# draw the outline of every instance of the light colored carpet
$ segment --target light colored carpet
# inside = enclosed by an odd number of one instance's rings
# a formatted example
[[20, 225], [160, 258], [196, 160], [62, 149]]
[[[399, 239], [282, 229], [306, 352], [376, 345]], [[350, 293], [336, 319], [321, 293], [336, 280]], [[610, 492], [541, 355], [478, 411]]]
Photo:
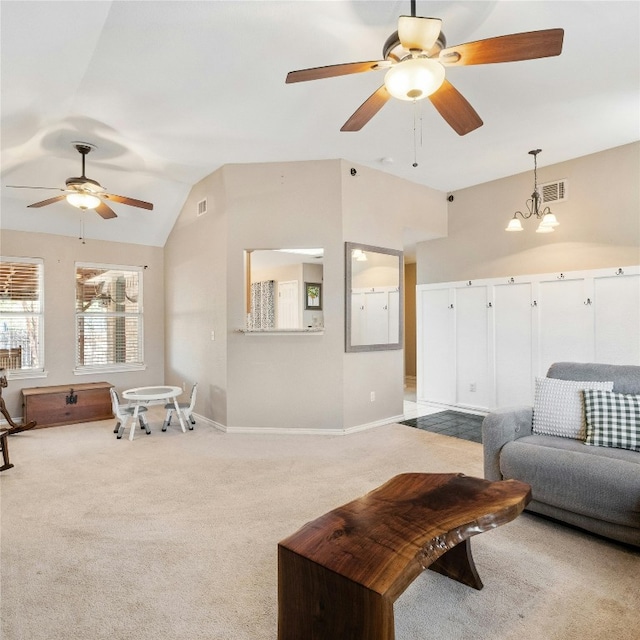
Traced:
[[[482, 476], [481, 445], [395, 424], [344, 437], [313, 436], [229, 435], [201, 426], [185, 434], [175, 427], [163, 434], [156, 426], [149, 437], [140, 431], [133, 442], [114, 439], [110, 420], [88, 424], [29, 431], [9, 437], [13, 469], [0, 474], [1, 498], [2, 639], [12, 640], [275, 640], [277, 632], [277, 542], [311, 519], [370, 490], [401, 472], [457, 472]], [[397, 640], [505, 640], [638, 639], [637, 616], [640, 554], [627, 548], [523, 513], [517, 520], [472, 539], [475, 561], [486, 588], [478, 592], [430, 571], [424, 572], [395, 603]], [[163, 416], [148, 412], [156, 424]]]

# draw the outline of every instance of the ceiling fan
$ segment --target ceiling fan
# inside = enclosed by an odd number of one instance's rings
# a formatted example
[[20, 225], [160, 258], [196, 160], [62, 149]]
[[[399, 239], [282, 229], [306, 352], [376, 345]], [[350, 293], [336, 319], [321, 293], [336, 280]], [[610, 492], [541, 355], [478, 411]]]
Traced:
[[484, 124], [470, 104], [445, 77], [445, 67], [529, 60], [560, 55], [562, 49], [564, 30], [559, 28], [505, 35], [449, 47], [441, 30], [442, 19], [416, 16], [415, 0], [411, 0], [411, 16], [399, 16], [398, 29], [384, 43], [382, 60], [339, 64], [288, 72], [286, 84], [379, 70], [386, 70], [384, 82], [352, 115], [342, 127], [340, 131], [358, 131], [393, 97], [403, 100], [414, 101], [428, 98], [439, 113], [461, 137]]
[[116, 214], [102, 199], [145, 209], [152, 210], [154, 204], [139, 200], [109, 193], [96, 181], [85, 176], [85, 156], [96, 146], [83, 142], [73, 142], [73, 146], [82, 155], [82, 175], [78, 177], [70, 177], [65, 182], [66, 188], [6, 185], [11, 188], [42, 189], [62, 191], [64, 195], [60, 195], [28, 205], [29, 208], [39, 208], [65, 199], [74, 206], [82, 210], [93, 209], [104, 219], [115, 218]]

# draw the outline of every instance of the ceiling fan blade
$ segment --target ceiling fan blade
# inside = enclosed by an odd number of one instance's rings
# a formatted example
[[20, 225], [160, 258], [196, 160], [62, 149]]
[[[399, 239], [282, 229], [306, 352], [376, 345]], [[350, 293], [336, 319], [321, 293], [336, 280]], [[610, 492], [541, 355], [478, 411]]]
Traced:
[[482, 126], [483, 122], [468, 101], [445, 79], [444, 83], [436, 92], [429, 96], [431, 102], [439, 113], [458, 134], [462, 136]]
[[45, 200], [28, 205], [28, 208], [38, 208], [57, 202], [65, 199], [67, 197], [64, 195], [59, 195], [61, 196], [56, 196]]
[[560, 54], [562, 50], [564, 30], [560, 28], [521, 33], [495, 37], [446, 48], [440, 52], [439, 61], [443, 64], [448, 66], [459, 65], [457, 66], [518, 61], [556, 56]]
[[128, 205], [145, 209], [152, 210], [154, 205], [151, 203], [127, 197], [111, 194], [106, 193], [102, 193], [100, 196], [109, 200]]
[[425, 51], [429, 51], [436, 42], [441, 30], [442, 19], [411, 16], [400, 16], [398, 22], [398, 37], [402, 46], [406, 49], [410, 50], [415, 49]]
[[104, 219], [108, 219], [117, 217], [116, 213], [107, 205], [102, 201], [94, 210]]
[[359, 131], [386, 103], [391, 97], [391, 95], [383, 84], [379, 89], [370, 96], [352, 115], [342, 127], [340, 131]]
[[390, 64], [386, 61], [369, 61], [363, 62], [346, 63], [312, 68], [288, 72], [286, 79], [286, 83], [291, 83], [321, 79], [371, 71], [381, 68], [387, 68]]
[[51, 187], [33, 186], [15, 185], [6, 185], [7, 188], [33, 189], [54, 190], [61, 191], [65, 191], [67, 190], [59, 188]]

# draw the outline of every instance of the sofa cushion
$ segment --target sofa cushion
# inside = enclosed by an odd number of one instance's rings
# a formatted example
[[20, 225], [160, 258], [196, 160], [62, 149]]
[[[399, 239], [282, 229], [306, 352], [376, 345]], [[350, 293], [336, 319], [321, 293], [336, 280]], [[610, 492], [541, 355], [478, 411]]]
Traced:
[[584, 395], [587, 433], [585, 443], [588, 445], [629, 449], [640, 452], [640, 395], [632, 395], [615, 393], [611, 391], [585, 390]]
[[588, 446], [577, 440], [547, 436], [531, 435], [505, 444], [500, 454], [500, 470], [505, 479], [513, 478], [531, 484], [533, 500], [575, 513], [617, 524], [640, 528], [640, 454], [629, 450]]
[[582, 390], [587, 389], [612, 390], [613, 382], [591, 381], [569, 381], [550, 378], [543, 378], [537, 377], [535, 381], [535, 388], [533, 418], [533, 433], [542, 434], [585, 440], [586, 434], [586, 425]]

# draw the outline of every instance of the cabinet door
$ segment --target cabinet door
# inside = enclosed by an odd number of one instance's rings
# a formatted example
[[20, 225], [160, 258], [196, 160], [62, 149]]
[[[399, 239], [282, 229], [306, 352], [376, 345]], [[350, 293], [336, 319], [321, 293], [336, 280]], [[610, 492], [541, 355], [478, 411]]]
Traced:
[[359, 345], [366, 344], [366, 319], [365, 294], [361, 292], [355, 292], [351, 294], [351, 345]]
[[532, 286], [530, 282], [499, 285], [494, 286], [494, 321], [496, 406], [519, 405], [533, 405], [533, 347]]
[[487, 290], [487, 286], [472, 286], [455, 289], [456, 335], [456, 368], [457, 380], [456, 389], [457, 403], [471, 407], [484, 408], [490, 404], [489, 399], [492, 394], [492, 379], [489, 371]]
[[389, 322], [388, 295], [386, 291], [373, 291], [364, 293], [365, 303], [365, 344], [388, 344], [389, 334]]
[[400, 294], [398, 290], [388, 292], [388, 344], [400, 343], [400, 319], [401, 315], [400, 310]]
[[595, 361], [599, 363], [640, 365], [640, 275], [615, 275], [594, 278], [593, 296], [595, 331]]
[[552, 363], [565, 361], [582, 362], [593, 362], [593, 320], [592, 305], [587, 304], [584, 278], [568, 279], [560, 279], [541, 281], [539, 285], [538, 307], [539, 313], [539, 335], [540, 355], [538, 375], [544, 376]]
[[418, 291], [417, 307], [419, 332], [418, 337], [417, 363], [418, 379], [418, 400], [455, 404], [455, 361], [454, 340], [455, 330], [454, 311], [450, 299], [449, 288]]

